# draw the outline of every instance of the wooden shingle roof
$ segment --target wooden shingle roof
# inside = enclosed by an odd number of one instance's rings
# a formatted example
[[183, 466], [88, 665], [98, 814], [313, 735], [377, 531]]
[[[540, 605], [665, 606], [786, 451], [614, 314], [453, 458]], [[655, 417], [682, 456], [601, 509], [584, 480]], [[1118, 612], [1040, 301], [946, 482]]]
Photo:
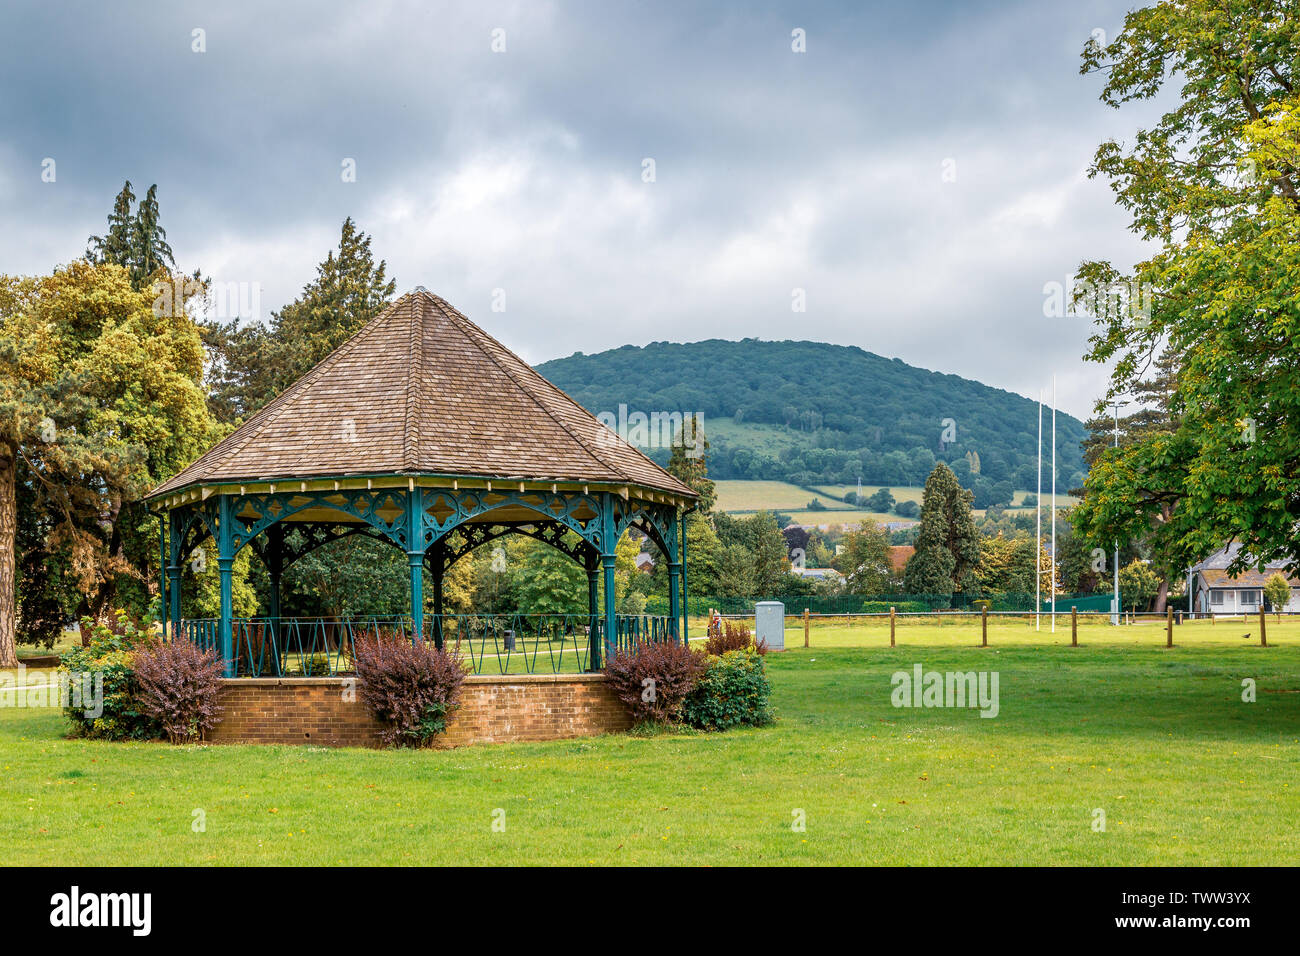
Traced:
[[539, 481], [571, 481], [638, 486], [693, 499], [694, 492], [619, 437], [577, 403], [441, 298], [419, 289], [400, 298], [285, 391], [190, 466], [149, 493], [149, 499], [194, 485], [367, 475], [452, 475]]

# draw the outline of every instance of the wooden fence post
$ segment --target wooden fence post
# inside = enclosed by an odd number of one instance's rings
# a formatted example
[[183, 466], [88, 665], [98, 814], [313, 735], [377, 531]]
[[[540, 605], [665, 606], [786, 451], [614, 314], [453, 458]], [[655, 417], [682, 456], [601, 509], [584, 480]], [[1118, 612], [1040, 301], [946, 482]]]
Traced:
[[895, 647], [895, 606], [890, 606], [890, 644], [891, 648]]
[[1267, 647], [1266, 630], [1266, 616], [1264, 608], [1261, 603], [1260, 612], [1261, 647]]
[[1077, 606], [1071, 606], [1071, 635], [1072, 637], [1071, 646], [1078, 647], [1077, 634]]
[[804, 620], [805, 641], [804, 645], [805, 649], [809, 647], [810, 615], [809, 609], [805, 607], [803, 616]]
[[988, 605], [986, 603], [981, 605], [982, 631], [982, 646], [987, 648], [988, 610]]
[[1167, 604], [1167, 620], [1166, 624], [1167, 638], [1166, 647], [1171, 648], [1174, 646], [1173, 641], [1173, 607]]

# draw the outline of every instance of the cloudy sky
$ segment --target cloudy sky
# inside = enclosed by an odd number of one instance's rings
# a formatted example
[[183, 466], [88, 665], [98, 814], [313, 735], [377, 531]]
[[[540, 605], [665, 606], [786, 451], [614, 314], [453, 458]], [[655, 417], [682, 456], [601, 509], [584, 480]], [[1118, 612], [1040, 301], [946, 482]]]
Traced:
[[[1097, 102], [1100, 78], [1078, 74], [1079, 52], [1094, 29], [1114, 37], [1130, 4], [1111, 0], [912, 3], [384, 3], [9, 3], [0, 21], [0, 272], [40, 274], [81, 254], [127, 178], [139, 194], [157, 182], [165, 227], [181, 268], [258, 289], [261, 317], [296, 297], [350, 215], [370, 234], [402, 292], [420, 284], [442, 295], [530, 361], [660, 340], [795, 338], [847, 344], [1033, 396], [1057, 377], [1061, 408], [1083, 416], [1104, 386], [1104, 370], [1082, 363], [1088, 320], [1044, 317], [1044, 285], [1064, 282], [1083, 258], [1109, 258], [1125, 266], [1143, 254], [1106, 184], [1085, 176], [1094, 147], [1105, 138], [1129, 139], [1151, 110], [1114, 111]], [[804, 30], [806, 53], [792, 50], [794, 30]], [[804, 290], [806, 312], [792, 311], [795, 289]]]

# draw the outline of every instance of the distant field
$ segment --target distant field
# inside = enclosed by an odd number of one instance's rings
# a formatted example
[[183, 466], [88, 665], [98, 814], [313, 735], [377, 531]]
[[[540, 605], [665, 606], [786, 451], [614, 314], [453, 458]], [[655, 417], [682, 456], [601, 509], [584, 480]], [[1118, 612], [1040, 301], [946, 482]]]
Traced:
[[[906, 520], [895, 514], [855, 509], [843, 501], [843, 496], [856, 490], [856, 485], [817, 485], [811, 490], [782, 481], [720, 480], [716, 482], [719, 510], [731, 513], [752, 513], [760, 510], [779, 511], [801, 524], [855, 523], [868, 519], [880, 522]], [[913, 501], [920, 505], [924, 488], [917, 486], [884, 486], [863, 484], [863, 494], [873, 494], [882, 487], [889, 487], [896, 501]], [[1023, 507], [1024, 498], [1034, 492], [1020, 489], [1014, 493], [1012, 509]], [[1077, 498], [1058, 493], [1057, 501], [1060, 508], [1078, 504]], [[818, 498], [826, 507], [827, 511], [809, 511], [806, 506], [812, 498]], [[1044, 507], [1050, 498], [1044, 494]], [[976, 514], [983, 514], [983, 509], [976, 509]]]
[[782, 509], [781, 513], [790, 517], [794, 523], [809, 525], [830, 525], [835, 524], [856, 525], [866, 519], [881, 524], [888, 522], [908, 522], [916, 520], [903, 518], [895, 514], [888, 514], [855, 509], [845, 510], [810, 511], [806, 509], [794, 510]]
[[[863, 495], [872, 495], [884, 487], [888, 487], [893, 495], [896, 501], [914, 500], [919, 506], [922, 501], [924, 487], [871, 485], [863, 484], [862, 489]], [[856, 484], [850, 485], [817, 485], [817, 489], [824, 494], [843, 500], [844, 496], [857, 490]]]
[[[819, 496], [815, 493], [785, 482], [773, 481], [723, 480], [716, 482], [719, 510], [730, 512], [769, 510], [790, 513], [795, 510], [803, 510], [811, 499]], [[841, 502], [837, 505], [843, 510], [849, 507]], [[829, 502], [827, 506], [833, 506], [835, 502]]]

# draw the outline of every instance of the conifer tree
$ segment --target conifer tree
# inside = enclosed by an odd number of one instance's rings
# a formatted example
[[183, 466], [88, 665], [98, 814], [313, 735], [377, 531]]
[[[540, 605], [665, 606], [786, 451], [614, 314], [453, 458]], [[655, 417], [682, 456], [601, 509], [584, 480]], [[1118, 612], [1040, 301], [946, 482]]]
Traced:
[[941, 461], [935, 466], [925, 485], [916, 549], [905, 570], [904, 585], [908, 593], [946, 595], [978, 589], [977, 575], [980, 559], [979, 542], [971, 511], [973, 493], [960, 487], [954, 472]]

